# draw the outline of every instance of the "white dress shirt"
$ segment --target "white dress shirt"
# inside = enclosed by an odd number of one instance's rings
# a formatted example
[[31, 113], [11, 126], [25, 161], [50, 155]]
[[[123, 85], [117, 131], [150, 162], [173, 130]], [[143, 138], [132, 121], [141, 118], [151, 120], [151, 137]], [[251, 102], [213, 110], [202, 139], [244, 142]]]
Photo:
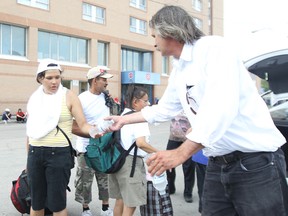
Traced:
[[259, 94], [249, 74], [239, 56], [234, 53], [234, 47], [226, 43], [222, 37], [216, 36], [206, 36], [195, 42], [194, 45], [185, 44], [179, 59], [174, 59], [173, 70], [170, 76], [168, 84], [163, 96], [157, 105], [142, 109], [142, 113], [144, 117], [149, 123], [165, 121], [175, 117], [183, 108], [192, 126], [192, 132], [187, 135], [188, 139], [205, 146], [204, 153], [207, 156], [220, 156], [237, 150], [242, 152], [275, 151], [287, 141], [285, 139], [275, 126], [270, 115], [268, 108]]

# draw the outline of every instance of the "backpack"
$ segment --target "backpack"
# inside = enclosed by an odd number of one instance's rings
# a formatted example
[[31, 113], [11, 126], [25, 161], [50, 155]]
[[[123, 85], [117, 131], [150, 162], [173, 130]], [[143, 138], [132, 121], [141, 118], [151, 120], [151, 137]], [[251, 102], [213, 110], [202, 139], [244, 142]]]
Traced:
[[12, 181], [12, 189], [10, 195], [11, 200], [14, 206], [19, 212], [23, 214], [26, 213], [30, 214], [31, 199], [30, 195], [30, 191], [27, 176], [27, 174], [24, 169], [21, 174], [18, 178], [17, 180]]
[[[130, 151], [135, 147], [134, 152], [132, 167], [130, 177], [133, 177], [135, 169], [137, 154], [137, 150], [138, 148], [135, 141], [126, 151], [121, 144], [120, 130], [104, 134], [103, 136], [96, 139], [92, 138], [89, 139], [89, 144], [86, 148], [85, 159], [87, 165], [92, 168], [96, 171], [109, 174], [114, 173], [120, 170], [123, 166]], [[126, 115], [135, 111], [132, 111], [125, 114]]]
[[[10, 196], [12, 203], [14, 206], [20, 213], [25, 214], [25, 213], [30, 214], [31, 201], [29, 184], [27, 175], [26, 170], [23, 170], [17, 180], [12, 181], [12, 187], [11, 191]], [[45, 215], [50, 215], [53, 213], [47, 208], [45, 208]]]

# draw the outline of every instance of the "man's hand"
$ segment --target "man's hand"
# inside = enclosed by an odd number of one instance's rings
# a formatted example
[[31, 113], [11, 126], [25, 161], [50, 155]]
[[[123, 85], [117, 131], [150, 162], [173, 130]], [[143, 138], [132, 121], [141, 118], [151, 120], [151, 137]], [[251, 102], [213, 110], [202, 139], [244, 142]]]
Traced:
[[146, 162], [148, 166], [148, 172], [153, 176], [154, 174], [159, 175], [160, 175], [165, 171], [173, 168], [185, 162], [181, 156], [178, 156], [177, 151], [173, 150], [167, 150], [165, 151], [158, 151], [157, 153], [153, 154], [148, 158]]
[[113, 120], [114, 122], [109, 128], [106, 132], [108, 131], [112, 132], [110, 131], [116, 131], [121, 129], [124, 125], [124, 119], [122, 119], [126, 117], [122, 116], [109, 116], [103, 119], [106, 120]]
[[147, 160], [146, 162], [148, 166], [148, 172], [153, 176], [154, 174], [159, 175], [160, 175], [165, 171], [174, 168], [179, 165], [183, 163], [188, 159], [194, 154], [204, 147], [200, 144], [187, 139], [181, 146], [176, 149], [172, 150], [160, 151], [156, 153], [151, 155]]

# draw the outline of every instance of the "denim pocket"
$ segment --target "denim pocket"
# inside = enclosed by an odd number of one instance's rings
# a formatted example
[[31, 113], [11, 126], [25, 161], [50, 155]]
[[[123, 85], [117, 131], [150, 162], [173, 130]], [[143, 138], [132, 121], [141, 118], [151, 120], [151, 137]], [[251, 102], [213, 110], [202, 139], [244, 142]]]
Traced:
[[270, 153], [261, 153], [254, 155], [252, 154], [246, 157], [241, 158], [240, 161], [240, 165], [241, 169], [248, 172], [252, 172], [261, 171], [264, 169], [275, 165], [274, 159], [274, 155], [273, 154], [269, 152]]

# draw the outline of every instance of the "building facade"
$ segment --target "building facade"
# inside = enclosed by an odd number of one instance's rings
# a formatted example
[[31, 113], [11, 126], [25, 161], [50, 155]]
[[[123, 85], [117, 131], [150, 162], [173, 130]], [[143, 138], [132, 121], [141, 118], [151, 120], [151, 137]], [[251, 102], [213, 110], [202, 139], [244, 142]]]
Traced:
[[88, 88], [86, 74], [89, 68], [99, 65], [107, 65], [115, 76], [109, 82], [108, 89], [113, 97], [123, 98], [127, 84], [133, 83], [145, 86], [149, 91], [150, 102], [154, 102], [155, 98], [160, 98], [167, 84], [171, 67], [171, 59], [164, 57], [155, 50], [154, 43], [149, 26], [149, 21], [156, 12], [165, 5], [178, 5], [186, 9], [193, 16], [198, 27], [206, 34], [223, 35], [223, 0], [156, 0], [35, 0], [0, 0], [0, 7], [0, 112], [9, 107], [13, 114], [20, 108], [25, 112], [28, 98], [39, 85], [35, 80], [38, 61], [44, 58], [50, 58], [58, 60], [64, 70], [63, 75], [63, 85], [69, 88], [78, 94]]

